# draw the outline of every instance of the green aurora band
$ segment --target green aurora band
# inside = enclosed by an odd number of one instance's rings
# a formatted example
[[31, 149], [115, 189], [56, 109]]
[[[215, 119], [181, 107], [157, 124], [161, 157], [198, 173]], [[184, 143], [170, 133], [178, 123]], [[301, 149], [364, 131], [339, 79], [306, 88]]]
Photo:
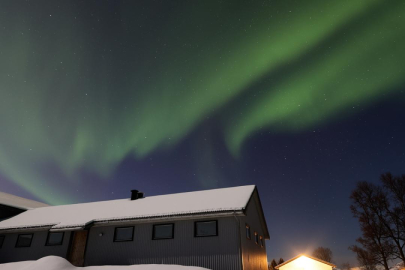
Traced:
[[237, 158], [241, 153], [241, 147], [247, 138], [263, 128], [280, 132], [300, 132], [334, 119], [357, 112], [354, 108], [367, 105], [400, 92], [399, 88], [405, 81], [405, 1], [342, 0], [338, 1], [285, 1], [275, 4], [259, 2], [227, 1], [219, 5], [215, 2], [202, 1], [179, 4], [175, 12], [163, 15], [164, 19], [154, 21], [155, 13], [165, 12], [159, 9], [137, 15], [137, 3], [128, 3], [120, 7], [120, 19], [111, 26], [102, 20], [110, 15], [102, 14], [75, 16], [80, 8], [67, 1], [58, 4], [64, 7], [63, 13], [50, 14], [56, 9], [56, 3], [33, 16], [30, 6], [12, 6], [10, 1], [0, 2], [0, 10], [7, 10], [0, 18], [0, 44], [0, 173], [34, 195], [52, 204], [60, 204], [72, 201], [72, 197], [58, 195], [43, 168], [50, 164], [58, 167], [65, 178], [72, 182], [80, 180], [78, 171], [84, 168], [106, 178], [125, 157], [132, 155], [140, 159], [157, 150], [173, 147], [208, 117], [216, 117], [222, 124], [225, 141], [231, 153]]

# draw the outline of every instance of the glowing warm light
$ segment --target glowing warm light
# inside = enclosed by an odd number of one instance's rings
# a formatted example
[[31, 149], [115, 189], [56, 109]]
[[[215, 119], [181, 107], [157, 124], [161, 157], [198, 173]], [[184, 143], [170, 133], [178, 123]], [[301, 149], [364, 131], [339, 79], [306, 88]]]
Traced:
[[297, 264], [303, 267], [300, 269], [307, 270], [313, 269], [314, 264], [312, 260], [307, 257], [303, 255], [301, 257], [297, 259]]
[[304, 255], [297, 256], [299, 257], [294, 258], [278, 268], [281, 270], [332, 270], [332, 265], [325, 263], [314, 258], [309, 257]]

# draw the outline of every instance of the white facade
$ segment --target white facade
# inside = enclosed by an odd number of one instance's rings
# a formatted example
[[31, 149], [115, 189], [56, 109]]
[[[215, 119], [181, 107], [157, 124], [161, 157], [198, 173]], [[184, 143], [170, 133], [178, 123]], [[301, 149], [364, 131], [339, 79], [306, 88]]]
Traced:
[[284, 263], [277, 266], [276, 269], [283, 270], [331, 270], [336, 266], [330, 263], [305, 255], [300, 255], [296, 257], [285, 262]]

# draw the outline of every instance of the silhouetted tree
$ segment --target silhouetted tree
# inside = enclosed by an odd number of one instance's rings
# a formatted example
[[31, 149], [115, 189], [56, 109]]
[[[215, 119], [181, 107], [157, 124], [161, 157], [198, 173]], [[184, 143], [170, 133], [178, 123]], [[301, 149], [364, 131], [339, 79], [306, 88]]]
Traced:
[[355, 246], [351, 246], [349, 249], [356, 253], [356, 256], [359, 263], [365, 270], [376, 270], [376, 263], [371, 253], [359, 247], [354, 245]]
[[385, 188], [384, 179], [389, 180], [390, 174], [381, 175], [384, 187], [365, 182], [359, 182], [350, 197], [352, 201], [351, 210], [354, 215], [358, 219], [363, 236], [356, 240], [362, 247], [353, 246], [349, 249], [355, 251], [359, 258], [363, 260], [367, 259], [375, 265], [379, 264], [388, 270], [388, 261], [397, 258], [402, 259], [404, 255], [403, 250], [404, 246], [404, 242], [402, 238], [403, 233], [401, 229], [401, 212], [397, 207], [392, 208], [390, 202], [389, 188]]
[[391, 209], [389, 204], [384, 204], [389, 217], [389, 221], [394, 225], [393, 230], [394, 238], [398, 238], [402, 245], [399, 249], [398, 256], [403, 262], [405, 265], [405, 256], [403, 251], [404, 247], [405, 239], [405, 175], [394, 177], [390, 172], [385, 174], [381, 175], [380, 179], [383, 185], [383, 189], [388, 195], [388, 199], [387, 201], [391, 202]]
[[322, 247], [318, 247], [313, 251], [312, 256], [317, 258], [328, 262], [332, 262], [332, 251], [328, 248]]
[[341, 270], [350, 270], [351, 268], [351, 267], [350, 263], [346, 263], [348, 262], [344, 263], [341, 265]]
[[361, 237], [356, 240], [364, 248], [361, 248], [355, 245], [350, 247], [349, 249], [355, 252], [360, 263], [366, 262], [372, 266], [378, 265], [382, 265], [385, 270], [389, 270], [388, 261], [392, 259], [389, 254], [392, 254], [392, 250], [394, 247], [390, 242], [375, 238], [368, 238], [366, 239]]
[[405, 265], [405, 255], [404, 251], [405, 241], [405, 187], [405, 174], [400, 177], [395, 177], [390, 173], [385, 174], [381, 175], [380, 179], [383, 185], [382, 187], [374, 187], [377, 191], [374, 197], [370, 196], [368, 203], [372, 202], [370, 206], [371, 210], [377, 215], [381, 222], [385, 227], [386, 237], [391, 239], [396, 248], [394, 250], [394, 254], [396, 258], [401, 259]]
[[277, 267], [277, 261], [276, 263], [275, 259], [273, 259], [270, 264], [269, 266], [269, 270], [275, 270], [276, 265]]
[[280, 258], [277, 264], [278, 265], [284, 263], [284, 262], [283, 258]]

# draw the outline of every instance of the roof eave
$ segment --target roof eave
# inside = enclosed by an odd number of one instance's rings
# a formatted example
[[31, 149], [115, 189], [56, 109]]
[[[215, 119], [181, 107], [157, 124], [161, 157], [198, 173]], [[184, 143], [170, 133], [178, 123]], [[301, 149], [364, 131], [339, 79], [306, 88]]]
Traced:
[[0, 229], [0, 233], [16, 233], [21, 232], [34, 231], [47, 230], [51, 229], [54, 225], [50, 225], [48, 224], [46, 225], [29, 226], [23, 227], [13, 227]]
[[308, 255], [302, 254], [299, 255], [294, 257], [293, 258], [286, 261], [281, 264], [276, 266], [275, 268], [278, 269], [283, 266], [303, 256], [328, 265], [334, 267], [332, 268], [336, 268], [336, 265], [325, 261]]
[[85, 224], [77, 224], [70, 226], [61, 227], [57, 227], [57, 224], [51, 225], [47, 224], [28, 227], [20, 227], [0, 229], [0, 233], [9, 232], [23, 231], [30, 230], [30, 231], [37, 230], [49, 229], [51, 231], [75, 231], [80, 230], [87, 229], [93, 226], [109, 226], [118, 224], [139, 223], [154, 222], [160, 220], [181, 220], [194, 219], [197, 217], [204, 218], [225, 217], [237, 215], [239, 216], [244, 215], [243, 209], [235, 210], [228, 210], [207, 212], [193, 213], [181, 214], [162, 216], [136, 217], [131, 218], [113, 219], [97, 220], [93, 220]]

